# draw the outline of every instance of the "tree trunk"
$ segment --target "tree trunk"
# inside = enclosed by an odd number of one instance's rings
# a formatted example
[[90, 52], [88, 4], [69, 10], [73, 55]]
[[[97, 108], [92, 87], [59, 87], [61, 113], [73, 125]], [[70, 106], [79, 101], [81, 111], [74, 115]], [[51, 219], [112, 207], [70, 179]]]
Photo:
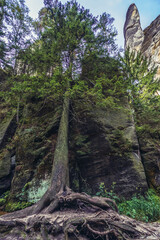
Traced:
[[61, 119], [59, 128], [58, 133], [57, 143], [54, 155], [54, 159], [52, 169], [51, 186], [52, 188], [56, 188], [55, 193], [59, 192], [61, 187], [68, 186], [69, 188], [69, 175], [68, 156], [68, 128], [69, 108], [69, 97], [67, 96], [65, 96], [63, 105], [63, 109]]
[[57, 206], [57, 201], [54, 201], [57, 193], [65, 191], [66, 186], [69, 187], [69, 176], [68, 155], [68, 129], [69, 109], [69, 97], [66, 95], [64, 98], [63, 108], [58, 133], [56, 148], [54, 154], [54, 158], [52, 168], [51, 185], [50, 187], [41, 199], [36, 205], [37, 205], [34, 209], [33, 214], [36, 214], [40, 212], [45, 208], [44, 212], [48, 212], [50, 213], [54, 211], [54, 210]]

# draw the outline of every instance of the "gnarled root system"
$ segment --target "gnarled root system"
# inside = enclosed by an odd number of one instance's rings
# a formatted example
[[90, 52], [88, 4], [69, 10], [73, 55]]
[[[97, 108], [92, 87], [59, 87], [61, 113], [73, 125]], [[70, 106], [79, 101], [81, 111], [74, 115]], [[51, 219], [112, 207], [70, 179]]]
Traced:
[[128, 218], [128, 217], [119, 215], [116, 204], [111, 199], [98, 197], [92, 197], [84, 193], [74, 193], [68, 188], [64, 191], [60, 191], [48, 205], [43, 207], [40, 213], [36, 214], [34, 212], [34, 208], [37, 208], [37, 204], [29, 208], [29, 210], [25, 209], [14, 213], [5, 215], [0, 218], [0, 240], [9, 240], [11, 239], [16, 240], [31, 239], [36, 240], [40, 239], [45, 240], [77, 240], [88, 240], [92, 239], [111, 240], [148, 239], [156, 240], [160, 239], [160, 227], [157, 223], [153, 224], [147, 224]]

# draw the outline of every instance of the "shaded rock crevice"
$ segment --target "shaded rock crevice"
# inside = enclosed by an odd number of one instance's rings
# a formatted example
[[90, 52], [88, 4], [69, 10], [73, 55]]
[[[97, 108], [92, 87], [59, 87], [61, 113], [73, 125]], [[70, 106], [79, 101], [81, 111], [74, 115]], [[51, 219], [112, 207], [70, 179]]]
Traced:
[[10, 117], [6, 118], [3, 119], [0, 125], [0, 195], [4, 193], [6, 191], [10, 189], [12, 178], [13, 180], [15, 165], [15, 160], [14, 155], [15, 157], [15, 151], [14, 147], [11, 149], [6, 149], [7, 144], [10, 142], [16, 132], [17, 126], [15, 115], [11, 115]]

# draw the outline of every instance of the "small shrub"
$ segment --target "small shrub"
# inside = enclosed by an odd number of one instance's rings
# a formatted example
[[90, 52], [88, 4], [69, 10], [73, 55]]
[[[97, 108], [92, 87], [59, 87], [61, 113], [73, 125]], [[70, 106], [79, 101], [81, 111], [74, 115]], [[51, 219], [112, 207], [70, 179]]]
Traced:
[[151, 222], [156, 221], [160, 219], [160, 197], [156, 195], [156, 194], [153, 190], [149, 190], [146, 194], [146, 196], [136, 196], [132, 197], [132, 199], [118, 204], [118, 206], [120, 213], [136, 219], [142, 221], [147, 222]]
[[113, 199], [116, 203], [120, 202], [122, 200], [117, 196], [118, 195], [114, 193], [114, 190], [116, 182], [113, 182], [111, 186], [111, 190], [109, 191], [107, 190], [104, 183], [102, 183], [104, 182], [100, 183], [99, 190], [100, 191], [95, 194], [98, 196], [100, 196]]
[[113, 199], [116, 203], [117, 203], [120, 214], [123, 214], [140, 221], [149, 222], [151, 222], [156, 221], [160, 219], [160, 197], [156, 194], [154, 190], [150, 189], [145, 195], [145, 196], [140, 195], [136, 195], [131, 198], [131, 200], [120, 199], [114, 192], [114, 187], [116, 183], [112, 183], [112, 190], [108, 191], [107, 190], [104, 183], [101, 183], [99, 187], [99, 192], [97, 192], [96, 196], [101, 196]]

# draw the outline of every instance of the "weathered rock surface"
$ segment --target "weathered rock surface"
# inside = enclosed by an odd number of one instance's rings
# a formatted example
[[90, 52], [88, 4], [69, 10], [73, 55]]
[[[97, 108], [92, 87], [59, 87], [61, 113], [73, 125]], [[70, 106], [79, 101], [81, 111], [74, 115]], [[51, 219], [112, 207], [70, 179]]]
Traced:
[[[13, 175], [14, 164], [12, 160], [12, 156], [14, 155], [14, 151], [9, 151], [6, 149], [4, 149], [8, 142], [10, 138], [12, 138], [15, 132], [16, 128], [16, 124], [14, 115], [12, 115], [9, 117], [2, 119], [3, 114], [0, 117], [1, 121], [0, 128], [0, 194], [1, 194], [7, 190], [9, 189]], [[2, 109], [0, 110], [3, 112]], [[4, 113], [6, 111], [5, 109]]]
[[53, 155], [55, 147], [60, 114], [61, 112], [61, 108], [55, 108], [53, 103], [47, 106], [45, 104], [43, 107], [43, 102], [36, 103], [31, 103], [23, 110], [23, 114], [25, 114], [25, 119], [29, 120], [22, 124], [21, 128], [17, 130], [16, 153], [16, 162], [15, 173], [12, 181], [11, 188], [10, 201], [18, 201], [19, 197], [22, 201], [33, 202], [37, 202], [44, 194], [48, 188], [50, 184], [51, 170], [52, 169]]
[[[87, 190], [95, 193], [98, 191], [99, 185], [103, 182], [108, 190], [114, 190], [119, 195], [129, 197], [139, 191], [145, 192], [148, 188], [144, 169], [139, 151], [139, 146], [135, 130], [134, 122], [129, 107], [128, 109], [128, 104], [123, 102], [123, 107], [118, 110], [101, 110], [96, 109], [88, 119], [84, 122], [85, 117], [83, 116], [81, 120], [84, 123], [73, 129], [74, 133], [73, 138], [75, 143], [72, 150], [74, 154], [70, 156], [73, 158], [72, 165], [74, 165], [72, 178], [75, 185], [80, 185], [80, 189], [76, 189], [81, 191], [81, 186]], [[77, 174], [75, 174], [75, 169], [77, 169]], [[76, 161], [74, 166], [75, 159]]]
[[[139, 152], [139, 145], [136, 136], [134, 122], [130, 110], [125, 100], [122, 108], [118, 110], [98, 109], [91, 113], [83, 114], [79, 115], [80, 123], [71, 121], [69, 145], [70, 147], [69, 155], [70, 163], [70, 179], [71, 187], [77, 191], [89, 191], [95, 194], [99, 189], [100, 182], [103, 182], [108, 190], [113, 190], [121, 196], [129, 197], [140, 190], [144, 192], [148, 189], [145, 173]], [[53, 155], [55, 147], [60, 114], [61, 114], [61, 108], [55, 108], [53, 103], [44, 105], [42, 101], [28, 104], [23, 111], [24, 119], [23, 123], [17, 130], [15, 138], [15, 149], [16, 165], [13, 179], [12, 180], [9, 201], [20, 201], [37, 202], [43, 195], [50, 184], [51, 170], [53, 159]], [[9, 176], [11, 167], [11, 157], [8, 152], [1, 160], [0, 170], [5, 176]], [[9, 186], [9, 183], [5, 180], [4, 182]]]
[[125, 44], [125, 48], [131, 47], [129, 48], [136, 50], [138, 50], [137, 51], [141, 49], [142, 44], [144, 40], [144, 34], [142, 30], [140, 22], [140, 18], [138, 10], [135, 4], [131, 4], [127, 12], [126, 19], [124, 27]]
[[159, 78], [160, 78], [160, 15], [145, 29], [144, 30], [144, 41], [141, 48], [142, 53], [146, 56], [150, 58], [151, 58], [151, 64], [152, 64], [159, 68], [158, 69], [156, 77]]
[[0, 165], [0, 194], [2, 194], [7, 190], [10, 188], [11, 182], [13, 176], [12, 172], [11, 155], [8, 151], [6, 153], [5, 151], [3, 158], [1, 154]]
[[[142, 32], [139, 14], [136, 6], [133, 3], [129, 8], [126, 17], [126, 21], [124, 26], [125, 48], [130, 47], [131, 50], [135, 51], [139, 50], [147, 57], [151, 59], [151, 66], [155, 65], [158, 69], [156, 77], [160, 80], [160, 15], [145, 29]], [[159, 148], [160, 144], [159, 137], [149, 135], [143, 136], [139, 135], [139, 139], [141, 155], [149, 185], [159, 190], [160, 186], [160, 150]], [[154, 130], [154, 125], [152, 121], [148, 123], [146, 118], [146, 124], [151, 127], [149, 128]], [[156, 126], [157, 127], [159, 123], [157, 123]]]
[[141, 155], [145, 170], [149, 185], [159, 191], [160, 189], [160, 141], [157, 139], [150, 136], [143, 136], [145, 137], [139, 136], [139, 140], [140, 146]]
[[146, 28], [143, 31], [141, 27], [139, 12], [135, 4], [131, 4], [129, 8], [126, 15], [126, 19], [124, 27], [125, 47], [126, 48], [130, 47], [131, 50], [139, 51], [139, 50], [147, 57], [151, 58], [151, 66], [156, 65], [154, 66], [158, 67], [157, 76], [159, 79], [160, 75], [160, 15]]

